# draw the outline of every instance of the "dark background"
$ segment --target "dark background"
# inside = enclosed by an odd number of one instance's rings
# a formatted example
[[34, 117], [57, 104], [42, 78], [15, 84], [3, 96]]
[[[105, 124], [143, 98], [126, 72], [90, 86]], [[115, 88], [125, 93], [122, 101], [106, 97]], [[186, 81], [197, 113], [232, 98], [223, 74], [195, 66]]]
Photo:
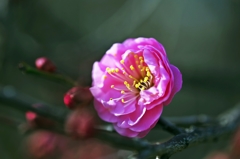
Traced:
[[[163, 116], [180, 116], [198, 114], [206, 114], [215, 116], [239, 103], [240, 90], [240, 0], [234, 0], [0, 0], [0, 84], [2, 88], [14, 89], [50, 104], [64, 107], [62, 97], [69, 87], [58, 84], [35, 77], [23, 75], [17, 68], [19, 62], [24, 61], [32, 65], [37, 57], [46, 56], [54, 61], [59, 71], [72, 77], [84, 85], [91, 85], [91, 71], [93, 62], [100, 59], [105, 52], [114, 42], [121, 42], [128, 38], [137, 37], [154, 37], [165, 46], [170, 61], [180, 69], [183, 75], [183, 88], [175, 97], [172, 103], [164, 109]], [[24, 148], [21, 143], [22, 135], [15, 129], [1, 122], [0, 129], [0, 159], [18, 159], [25, 158], [21, 152]], [[201, 159], [211, 151], [226, 148], [229, 140], [224, 140], [216, 143], [205, 144], [191, 148], [173, 156], [172, 159]], [[24, 114], [1, 105], [0, 112], [24, 122]], [[160, 132], [153, 132], [150, 138], [162, 139]]]

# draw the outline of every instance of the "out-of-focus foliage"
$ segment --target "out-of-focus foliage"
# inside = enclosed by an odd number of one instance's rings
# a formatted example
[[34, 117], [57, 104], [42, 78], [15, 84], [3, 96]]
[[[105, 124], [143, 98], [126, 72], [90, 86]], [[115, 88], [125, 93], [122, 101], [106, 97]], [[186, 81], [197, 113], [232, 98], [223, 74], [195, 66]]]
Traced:
[[[136, 37], [154, 37], [164, 45], [171, 63], [179, 67], [183, 75], [183, 87], [171, 104], [164, 111], [163, 116], [179, 116], [205, 113], [211, 115], [215, 115], [239, 102], [240, 90], [240, 44], [240, 0], [234, 0], [129, 0], [36, 0], [0, 0], [0, 86], [10, 85], [9, 90], [16, 89], [53, 105], [63, 106], [63, 94], [70, 88], [34, 77], [23, 76], [16, 67], [20, 61], [25, 61], [33, 65], [36, 58], [40, 56], [46, 56], [53, 60], [57, 66], [59, 71], [78, 79], [82, 85], [91, 85], [91, 71], [93, 62], [99, 59], [114, 42], [122, 42], [125, 38]], [[16, 130], [0, 122], [0, 153], [2, 159], [18, 159], [25, 158], [20, 150], [24, 149], [20, 143], [22, 136]], [[173, 159], [182, 158], [189, 159], [196, 158], [203, 158], [207, 152], [226, 146], [226, 142], [217, 142], [188, 149], [172, 157]], [[0, 106], [0, 114], [6, 114], [24, 122], [24, 115], [9, 108]], [[148, 138], [153, 139], [162, 136], [153, 132]]]

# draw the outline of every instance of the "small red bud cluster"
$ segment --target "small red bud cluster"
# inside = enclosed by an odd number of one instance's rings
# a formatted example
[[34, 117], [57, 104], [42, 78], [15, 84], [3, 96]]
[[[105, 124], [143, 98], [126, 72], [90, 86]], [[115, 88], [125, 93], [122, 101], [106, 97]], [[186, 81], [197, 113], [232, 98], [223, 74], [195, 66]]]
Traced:
[[52, 157], [54, 156], [56, 148], [56, 142], [57, 142], [55, 134], [47, 131], [36, 131], [27, 138], [26, 144], [29, 156], [34, 158], [36, 159], [40, 159]]
[[[72, 158], [76, 159], [76, 156], [85, 156], [82, 158], [87, 158], [89, 155], [88, 151], [92, 149], [94, 153], [91, 158], [96, 158], [112, 151], [114, 151], [107, 146], [103, 147], [101, 143], [96, 142], [88, 142], [95, 133], [96, 133], [95, 128], [96, 122], [95, 117], [87, 106], [89, 106], [93, 99], [93, 97], [88, 87], [76, 86], [66, 92], [63, 99], [65, 106], [70, 109], [73, 110], [66, 120], [65, 125], [65, 132], [70, 136], [63, 136], [56, 133], [48, 132], [49, 131], [38, 130], [32, 134], [30, 136], [27, 140], [27, 144], [29, 153], [31, 157], [38, 159], [49, 158], [55, 158], [57, 153], [60, 158], [62, 157], [72, 159]], [[54, 130], [55, 126], [58, 126], [58, 123], [30, 111], [26, 113], [26, 117], [28, 125], [30, 125], [30, 128], [41, 128], [49, 130]], [[41, 57], [36, 60], [36, 68], [43, 71], [50, 72], [55, 72], [56, 68], [54, 64], [50, 60], [45, 57]], [[78, 143], [71, 147], [67, 145], [74, 145], [70, 143], [72, 142], [76, 143], [73, 139], [79, 138], [84, 140], [77, 142], [87, 142], [78, 149]], [[35, 105], [35, 107], [39, 107], [39, 105]], [[79, 151], [75, 152], [76, 148]], [[103, 150], [107, 148], [107, 151]], [[77, 155], [74, 157], [75, 153]], [[91, 148], [95, 147], [95, 149]]]
[[80, 109], [72, 112], [69, 116], [67, 120], [65, 128], [67, 133], [68, 133], [74, 137], [79, 138], [88, 138], [92, 136], [95, 132], [94, 127], [96, 123], [94, 116], [89, 110], [85, 109]]
[[72, 136], [78, 138], [86, 138], [90, 137], [94, 134], [94, 130], [95, 120], [94, 116], [86, 106], [90, 104], [93, 99], [93, 97], [89, 89], [89, 87], [85, 87], [78, 86], [71, 88], [64, 96], [64, 102], [67, 107], [74, 110], [69, 116], [67, 120], [65, 128], [66, 128], [66, 132], [70, 134]]
[[51, 120], [44, 117], [40, 116], [33, 112], [29, 111], [27, 112], [26, 112], [25, 116], [28, 124], [30, 127], [31, 128], [51, 128], [55, 125], [54, 121]]
[[[27, 153], [30, 158], [37, 159], [98, 159], [113, 153], [117, 151], [116, 150], [107, 145], [104, 144], [94, 139], [80, 140], [76, 141], [72, 140], [66, 136], [61, 135], [47, 131], [40, 130], [33, 133], [29, 136], [26, 138], [26, 142]], [[117, 158], [117, 156], [112, 154], [111, 158]]]
[[89, 105], [93, 98], [93, 97], [89, 89], [89, 87], [85, 87], [77, 86], [78, 87], [74, 87], [69, 90], [64, 96], [64, 102], [66, 106], [70, 109], [74, 109], [78, 107], [81, 107]]

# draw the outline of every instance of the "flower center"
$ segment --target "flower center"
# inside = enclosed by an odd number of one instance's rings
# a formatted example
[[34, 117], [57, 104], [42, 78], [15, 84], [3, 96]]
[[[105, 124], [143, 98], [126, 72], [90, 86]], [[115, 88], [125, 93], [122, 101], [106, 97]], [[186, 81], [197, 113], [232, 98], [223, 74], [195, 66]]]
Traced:
[[[106, 70], [108, 74], [109, 75], [113, 77], [119, 84], [114, 85], [113, 83], [110, 88], [120, 91], [122, 95], [121, 97], [113, 99], [114, 98], [110, 98], [110, 100], [117, 100], [121, 99], [122, 102], [125, 103], [129, 102], [135, 99], [139, 96], [140, 91], [146, 90], [150, 88], [153, 84], [153, 77], [150, 71], [150, 70], [145, 62], [143, 57], [131, 52], [131, 53], [128, 54], [124, 61], [123, 59], [119, 61], [120, 63], [121, 64], [119, 68], [111, 68], [107, 67]], [[104, 79], [108, 78], [105, 74]]]

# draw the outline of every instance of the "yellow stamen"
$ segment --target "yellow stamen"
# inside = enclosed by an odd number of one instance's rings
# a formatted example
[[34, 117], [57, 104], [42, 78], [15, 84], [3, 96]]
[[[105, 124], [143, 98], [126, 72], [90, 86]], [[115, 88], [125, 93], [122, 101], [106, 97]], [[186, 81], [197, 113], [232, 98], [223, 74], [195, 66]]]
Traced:
[[123, 99], [121, 99], [122, 103], [124, 103], [126, 101]]
[[135, 84], [135, 88], [139, 88], [139, 84]]
[[132, 64], [130, 67], [131, 70], [134, 70], [135, 69]]
[[114, 85], [111, 85], [111, 88], [114, 88]]
[[147, 82], [149, 78], [148, 77], [144, 77], [144, 82]]
[[122, 89], [121, 94], [124, 94], [126, 92], [123, 90]]
[[151, 75], [151, 74], [148, 70], [147, 75], [149, 78]]
[[121, 60], [120, 63], [123, 64], [124, 64], [124, 60]]
[[107, 77], [105, 74], [103, 77], [104, 81]]

